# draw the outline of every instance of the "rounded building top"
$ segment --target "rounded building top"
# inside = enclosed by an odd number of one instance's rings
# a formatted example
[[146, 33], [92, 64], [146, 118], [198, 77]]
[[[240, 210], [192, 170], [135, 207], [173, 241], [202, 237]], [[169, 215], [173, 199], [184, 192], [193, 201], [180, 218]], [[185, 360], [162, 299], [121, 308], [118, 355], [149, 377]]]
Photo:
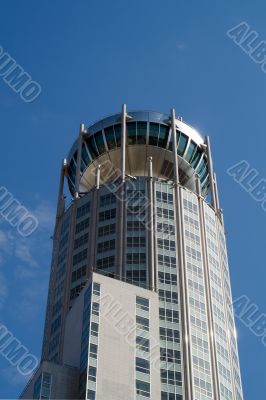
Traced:
[[[171, 119], [169, 115], [158, 112], [148, 111], [129, 111], [126, 115], [126, 155], [125, 164], [126, 174], [133, 176], [147, 176], [147, 157], [153, 157], [153, 176], [168, 180], [173, 178], [173, 153]], [[95, 169], [101, 164], [101, 183], [118, 178], [120, 173], [122, 122], [122, 114], [118, 113], [105, 118], [84, 129], [82, 135], [80, 169], [80, 174], [78, 187], [80, 192], [88, 192], [95, 184]], [[205, 141], [198, 131], [182, 121], [182, 119], [175, 119], [178, 163], [180, 179], [180, 183], [192, 190], [196, 189], [195, 178], [199, 176], [203, 195], [208, 194], [209, 182], [209, 175]], [[76, 172], [78, 157], [79, 139], [77, 139], [70, 150], [68, 157], [68, 180], [70, 191], [74, 194], [76, 186]]]

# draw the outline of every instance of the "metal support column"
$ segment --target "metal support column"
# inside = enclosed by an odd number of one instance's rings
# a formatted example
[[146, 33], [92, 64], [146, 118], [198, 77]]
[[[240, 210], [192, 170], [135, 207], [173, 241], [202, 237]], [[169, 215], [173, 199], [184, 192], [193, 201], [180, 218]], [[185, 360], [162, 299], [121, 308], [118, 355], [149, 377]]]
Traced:
[[177, 230], [176, 234], [177, 238], [176, 240], [177, 244], [177, 258], [178, 262], [177, 264], [179, 288], [180, 306], [181, 327], [182, 341], [182, 360], [183, 380], [184, 400], [191, 400], [193, 397], [193, 389], [192, 374], [189, 339], [189, 323], [188, 300], [188, 296], [186, 286], [186, 274], [184, 250], [183, 234], [184, 234], [182, 218], [181, 189], [179, 183], [179, 169], [177, 151], [175, 115], [175, 110], [172, 108], [171, 117], [172, 143], [172, 148], [174, 164], [174, 178], [175, 180], [174, 185], [176, 205], [176, 224]]
[[125, 180], [125, 175], [126, 157], [126, 119], [127, 115], [126, 110], [126, 104], [123, 104], [122, 107], [122, 123], [121, 142], [121, 175], [122, 181], [124, 184]]
[[100, 171], [101, 165], [99, 164], [96, 169], [96, 180], [95, 185], [97, 190], [99, 189], [100, 185]]
[[210, 141], [208, 135], [206, 138], [207, 152], [208, 163], [209, 171], [210, 187], [211, 195], [212, 205], [214, 208], [216, 212], [218, 208], [217, 206], [215, 188], [214, 175], [213, 168], [213, 164], [211, 152]]
[[64, 179], [66, 171], [67, 165], [67, 160], [65, 159], [62, 160], [60, 175], [59, 187], [57, 203], [56, 221], [55, 230], [56, 228], [58, 223], [60, 219], [64, 212]]
[[201, 237], [203, 261], [203, 265], [205, 285], [207, 313], [208, 327], [209, 332], [210, 354], [212, 369], [211, 367], [213, 384], [214, 400], [220, 400], [219, 381], [217, 356], [216, 355], [216, 346], [214, 332], [214, 323], [212, 302], [211, 295], [210, 271], [207, 247], [207, 234], [205, 226], [205, 216], [204, 209], [203, 198], [199, 198], [198, 200]]
[[121, 165], [120, 163], [121, 171], [120, 170], [121, 177], [121, 181], [117, 193], [117, 199], [118, 197], [117, 206], [117, 264], [116, 273], [122, 280], [125, 276], [124, 265], [125, 239], [125, 235], [126, 201], [126, 121], [127, 115], [126, 110], [126, 106], [125, 104], [122, 105], [121, 124], [122, 122], [121, 138], [121, 147], [120, 151]]
[[91, 207], [90, 218], [89, 241], [89, 254], [88, 252], [89, 257], [88, 262], [89, 268], [87, 272], [87, 277], [90, 278], [93, 271], [97, 269], [96, 258], [96, 250], [97, 244], [96, 240], [97, 236], [97, 230], [96, 232], [97, 227], [98, 209], [99, 197], [100, 177], [100, 173], [101, 167], [99, 163], [95, 170], [95, 185], [92, 191], [91, 198]]
[[155, 279], [154, 256], [154, 208], [153, 185], [153, 172], [152, 157], [148, 157], [148, 199], [148, 253], [149, 267], [148, 272], [149, 282], [149, 286], [151, 290], [155, 290]]
[[83, 135], [85, 128], [84, 129], [84, 124], [80, 124], [79, 136], [78, 141], [77, 160], [76, 172], [75, 183], [75, 198], [78, 198], [79, 196], [79, 186], [80, 174], [81, 162], [81, 158], [83, 139]]

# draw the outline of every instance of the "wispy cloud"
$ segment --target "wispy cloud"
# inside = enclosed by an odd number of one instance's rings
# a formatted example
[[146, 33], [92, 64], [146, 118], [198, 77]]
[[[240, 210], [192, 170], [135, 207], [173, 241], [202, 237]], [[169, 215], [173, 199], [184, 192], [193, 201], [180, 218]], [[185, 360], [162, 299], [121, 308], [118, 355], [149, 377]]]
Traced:
[[38, 204], [33, 211], [34, 216], [36, 217], [39, 223], [39, 227], [43, 230], [52, 230], [54, 225], [55, 208], [54, 207], [50, 202], [41, 200]]
[[14, 271], [14, 275], [16, 279], [27, 279], [34, 278], [36, 275], [36, 269], [28, 268], [29, 267], [21, 264], [16, 266]]
[[8, 289], [7, 282], [2, 272], [0, 272], [0, 310], [3, 307], [8, 294]]
[[1, 368], [1, 374], [9, 384], [11, 384], [15, 386], [21, 386], [22, 384], [27, 382], [28, 378], [29, 377], [24, 376], [18, 372], [15, 366], [9, 366], [6, 368]]
[[28, 264], [29, 266], [34, 267], [38, 267], [39, 264], [38, 263], [34, 258], [31, 253], [31, 241], [26, 239], [24, 239], [16, 241], [15, 254], [15, 256], [19, 258], [22, 261]]

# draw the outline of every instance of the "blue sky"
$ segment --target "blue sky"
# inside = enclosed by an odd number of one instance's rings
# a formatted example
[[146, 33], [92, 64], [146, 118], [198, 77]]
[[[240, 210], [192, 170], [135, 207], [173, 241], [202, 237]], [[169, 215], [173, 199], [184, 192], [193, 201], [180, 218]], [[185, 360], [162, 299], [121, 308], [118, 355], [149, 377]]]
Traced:
[[[81, 121], [87, 125], [104, 116], [119, 111], [123, 102], [127, 103], [128, 109], [147, 109], [168, 112], [172, 106], [190, 124], [211, 137], [215, 167], [218, 176], [221, 202], [225, 215], [233, 293], [234, 299], [244, 294], [258, 305], [261, 314], [266, 312], [265, 289], [265, 260], [266, 214], [258, 203], [226, 173], [227, 168], [244, 159], [258, 171], [261, 178], [266, 177], [265, 157], [266, 135], [266, 75], [256, 63], [225, 34], [227, 30], [245, 20], [258, 33], [260, 40], [266, 40], [265, 3], [261, 1], [245, 2], [239, 0], [231, 1], [123, 0], [58, 1], [45, 2], [10, 0], [1, 4], [0, 21], [0, 45], [42, 86], [42, 94], [32, 103], [26, 103], [0, 78], [0, 110], [1, 150], [0, 186], [4, 186], [26, 207], [36, 215], [40, 223], [38, 230], [26, 240], [4, 221], [0, 220], [0, 320], [36, 356], [40, 355], [51, 251], [51, 241], [61, 158], [66, 156], [77, 134]], [[246, 400], [261, 399], [266, 391], [265, 368], [266, 349], [258, 338], [238, 320], [238, 333], [242, 375]], [[15, 369], [0, 355], [0, 398], [16, 398], [25, 383]]]

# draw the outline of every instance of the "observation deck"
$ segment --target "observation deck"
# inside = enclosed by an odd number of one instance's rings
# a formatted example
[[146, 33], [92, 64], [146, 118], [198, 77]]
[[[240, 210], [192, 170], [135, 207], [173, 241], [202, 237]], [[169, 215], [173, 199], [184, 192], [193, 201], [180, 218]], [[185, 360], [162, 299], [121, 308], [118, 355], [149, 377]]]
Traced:
[[[206, 142], [199, 132], [178, 118], [174, 118], [174, 126], [171, 116], [159, 112], [147, 111], [128, 111], [125, 116], [124, 162], [125, 174], [131, 177], [138, 176], [148, 176], [147, 160], [152, 156], [153, 168], [153, 176], [159, 178], [167, 180], [174, 180], [174, 160], [172, 130], [175, 125], [176, 147], [180, 184], [196, 192], [196, 178], [200, 179], [201, 195], [206, 196], [210, 187], [209, 176], [208, 155]], [[67, 165], [68, 184], [72, 196], [77, 191], [82, 193], [90, 191], [95, 185], [95, 171], [100, 165], [100, 184], [113, 180], [118, 179], [121, 174], [121, 155], [123, 144], [123, 113], [119, 113], [100, 120], [87, 128], [82, 125], [80, 136], [73, 145], [68, 156]], [[81, 166], [77, 174], [77, 165]], [[78, 160], [80, 146], [80, 161]]]

